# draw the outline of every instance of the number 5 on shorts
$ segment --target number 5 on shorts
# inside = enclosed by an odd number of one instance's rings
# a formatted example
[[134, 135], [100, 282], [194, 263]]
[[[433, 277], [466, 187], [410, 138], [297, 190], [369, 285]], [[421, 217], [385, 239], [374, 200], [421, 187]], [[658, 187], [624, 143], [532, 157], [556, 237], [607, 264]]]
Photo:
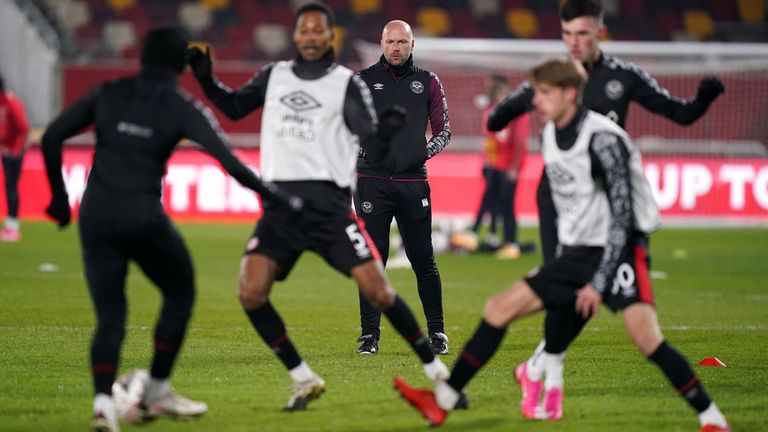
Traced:
[[359, 258], [364, 258], [372, 255], [366, 241], [365, 237], [360, 233], [357, 225], [353, 223], [347, 226], [345, 230], [349, 238], [352, 243], [357, 254]]

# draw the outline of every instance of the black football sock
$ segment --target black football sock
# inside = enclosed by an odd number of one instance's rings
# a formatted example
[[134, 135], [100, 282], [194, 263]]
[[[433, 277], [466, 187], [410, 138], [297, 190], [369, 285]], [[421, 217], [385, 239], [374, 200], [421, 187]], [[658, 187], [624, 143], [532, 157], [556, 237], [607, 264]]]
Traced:
[[283, 321], [269, 301], [257, 309], [245, 311], [253, 326], [262, 338], [279, 358], [289, 371], [300, 364], [302, 360], [294, 346], [288, 337]]
[[545, 351], [549, 353], [561, 353], [565, 352], [570, 344], [579, 334], [588, 321], [575, 311], [574, 305], [569, 305], [571, 306], [563, 309], [555, 309], [547, 310], [544, 325], [544, 331], [546, 344]]
[[705, 410], [709, 407], [711, 400], [696, 376], [687, 360], [678, 352], [664, 341], [663, 341], [659, 347], [647, 358], [657, 364], [681, 396], [699, 413]]
[[390, 307], [382, 311], [387, 317], [395, 329], [411, 346], [423, 363], [431, 363], [434, 359], [434, 355], [428, 343], [427, 339], [419, 327], [415, 318], [408, 306], [396, 295], [394, 304]]
[[90, 354], [91, 362], [91, 370], [94, 386], [95, 394], [102, 393], [112, 395], [112, 385], [115, 380], [116, 373], [119, 361], [121, 345], [125, 335], [124, 322], [119, 316], [114, 319], [103, 319], [99, 321], [93, 338], [91, 344], [91, 350]]
[[487, 323], [485, 320], [481, 320], [480, 324], [471, 338], [466, 344], [460, 354], [454, 366], [449, 379], [447, 382], [451, 387], [460, 392], [473, 377], [487, 362], [497, 350], [502, 340], [506, 333], [506, 327], [502, 328], [496, 328]]

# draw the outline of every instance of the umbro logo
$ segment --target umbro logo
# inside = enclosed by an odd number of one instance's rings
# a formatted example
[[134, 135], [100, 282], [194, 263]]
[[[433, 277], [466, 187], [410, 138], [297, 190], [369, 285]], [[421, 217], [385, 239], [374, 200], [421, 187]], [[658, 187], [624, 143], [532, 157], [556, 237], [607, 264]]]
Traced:
[[564, 184], [569, 183], [574, 181], [574, 176], [564, 167], [558, 163], [552, 163], [546, 165], [546, 171], [549, 179], [556, 183], [560, 184]]
[[287, 94], [280, 98], [280, 102], [284, 104], [296, 112], [301, 112], [321, 107], [321, 104], [309, 94], [302, 90], [298, 90]]
[[423, 198], [421, 201], [422, 207], [429, 207], [429, 199], [427, 198]]
[[382, 83], [375, 83], [373, 86], [374, 90], [383, 90], [384, 86]]

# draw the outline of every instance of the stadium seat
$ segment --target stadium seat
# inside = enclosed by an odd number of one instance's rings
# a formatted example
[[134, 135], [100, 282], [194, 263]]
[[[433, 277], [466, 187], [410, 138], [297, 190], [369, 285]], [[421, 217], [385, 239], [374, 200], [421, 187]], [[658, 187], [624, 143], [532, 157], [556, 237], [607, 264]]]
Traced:
[[737, 21], [739, 18], [737, 5], [734, 0], [730, 0], [726, 1], [722, 0], [709, 0], [707, 4], [710, 13], [715, 21]]
[[426, 7], [418, 10], [417, 13], [417, 25], [428, 34], [432, 36], [442, 36], [448, 33], [451, 29], [450, 17], [444, 9], [433, 7]]
[[184, 3], [178, 10], [178, 18], [182, 26], [188, 31], [193, 34], [197, 34], [208, 28], [212, 22], [212, 16], [208, 9], [204, 7], [199, 3]]
[[659, 33], [654, 36], [650, 34], [647, 36], [652, 40], [660, 40], [658, 39], [666, 40], [670, 39], [670, 35], [682, 29], [683, 25], [680, 15], [675, 12], [667, 12], [663, 13], [659, 13], [656, 17], [656, 29]]
[[[253, 25], [267, 21], [267, 12], [264, 6], [258, 2], [256, 2], [249, 0], [240, 0], [238, 1], [234, 1], [232, 5], [237, 12], [242, 21], [243, 22]], [[248, 34], [252, 34], [251, 30]]]
[[73, 31], [84, 25], [88, 24], [91, 18], [89, 5], [82, 1], [72, 1], [67, 4], [67, 7], [60, 7], [56, 9], [57, 17], [61, 26], [67, 31]]
[[[647, 8], [645, 2], [642, 0], [623, 0], [620, 5], [620, 16], [626, 19], [635, 19], [645, 17], [647, 13]], [[611, 26], [614, 27], [622, 27], [620, 26]]]
[[528, 7], [528, 0], [501, 0], [501, 5], [503, 10], [515, 9]]
[[275, 24], [280, 24], [287, 28], [293, 28], [294, 17], [294, 13], [291, 7], [286, 5], [282, 5], [280, 6], [275, 6], [271, 7], [268, 11], [268, 22]]
[[714, 24], [711, 16], [705, 11], [697, 10], [699, 11], [686, 11], [683, 16], [683, 19], [686, 31], [690, 34], [701, 40], [705, 40], [711, 37], [714, 33]]
[[384, 12], [389, 19], [400, 19], [410, 23], [413, 26], [417, 25], [414, 12], [414, 8], [410, 1], [406, 0], [388, 0], [383, 4]]
[[514, 9], [506, 11], [505, 18], [507, 27], [511, 33], [520, 38], [530, 38], [535, 36], [539, 31], [538, 22], [534, 13], [528, 9]]
[[229, 0], [199, 0], [200, 4], [210, 11], [213, 11], [227, 7], [231, 4]]
[[543, 12], [538, 14], [538, 25], [539, 31], [536, 37], [543, 39], [560, 39], [561, 35], [561, 24], [558, 10], [553, 10], [549, 12]]
[[738, 0], [738, 8], [741, 19], [745, 22], [764, 23], [766, 20], [766, 6], [764, 1], [756, 0]]
[[114, 10], [119, 12], [119, 11], [135, 6], [138, 0], [107, 0], [106, 3]]
[[107, 48], [114, 53], [120, 53], [125, 49], [133, 45], [137, 44], [137, 39], [133, 24], [129, 21], [121, 20], [114, 20], [106, 23], [103, 28], [103, 39]]
[[342, 53], [347, 35], [347, 31], [344, 27], [337, 25], [333, 26], [334, 38], [332, 44], [333, 48], [336, 54], [339, 55]]
[[[497, 16], [500, 14], [501, 8], [499, 0], [470, 0], [469, 5], [471, 13], [476, 17], [491, 16]], [[465, 22], [453, 20], [457, 23], [466, 24]]]
[[[477, 17], [471, 12], [467, 10], [457, 10], [450, 13], [451, 21], [455, 23], [461, 23], [461, 25], [456, 27], [452, 35], [459, 37], [474, 38], [485, 37], [489, 37], [491, 33], [484, 31], [477, 25], [477, 21], [489, 16], [488, 15]], [[496, 15], [491, 16], [495, 17]]]
[[253, 32], [253, 39], [256, 45], [261, 51], [270, 56], [274, 56], [282, 52], [288, 48], [290, 44], [288, 32], [283, 25], [266, 23], [256, 27]]
[[364, 15], [381, 11], [382, 7], [382, 0], [350, 0], [350, 8], [355, 15]]
[[602, 0], [603, 7], [604, 11], [604, 15], [607, 17], [611, 17], [618, 16], [620, 12], [621, 8], [619, 4], [619, 0]]

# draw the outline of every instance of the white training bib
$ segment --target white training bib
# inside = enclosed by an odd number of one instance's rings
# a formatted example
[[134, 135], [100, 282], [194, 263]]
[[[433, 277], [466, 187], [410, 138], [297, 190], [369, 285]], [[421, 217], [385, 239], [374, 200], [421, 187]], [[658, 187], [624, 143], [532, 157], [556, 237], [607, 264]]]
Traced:
[[293, 71], [294, 61], [283, 61], [275, 63], [269, 77], [262, 117], [261, 146], [261, 176], [268, 181], [303, 181], [308, 180], [331, 181], [340, 187], [354, 187], [356, 176], [355, 168], [359, 149], [357, 137], [349, 130], [344, 121], [343, 110], [345, 97], [353, 72], [347, 68], [339, 65], [333, 65], [325, 76], [314, 80], [300, 79]]
[[558, 239], [561, 244], [571, 246], [581, 245], [592, 246], [606, 245], [611, 215], [607, 196], [603, 186], [595, 182], [592, 176], [592, 162], [589, 150], [590, 141], [595, 133], [608, 132], [619, 136], [627, 147], [629, 158], [629, 169], [634, 228], [645, 233], [653, 232], [660, 227], [661, 221], [660, 214], [650, 187], [643, 174], [641, 157], [640, 153], [627, 133], [608, 118], [590, 110], [583, 121], [574, 145], [566, 150], [562, 150], [557, 146], [554, 122], [547, 122], [542, 133], [542, 153], [552, 192], [553, 201], [557, 211]]

